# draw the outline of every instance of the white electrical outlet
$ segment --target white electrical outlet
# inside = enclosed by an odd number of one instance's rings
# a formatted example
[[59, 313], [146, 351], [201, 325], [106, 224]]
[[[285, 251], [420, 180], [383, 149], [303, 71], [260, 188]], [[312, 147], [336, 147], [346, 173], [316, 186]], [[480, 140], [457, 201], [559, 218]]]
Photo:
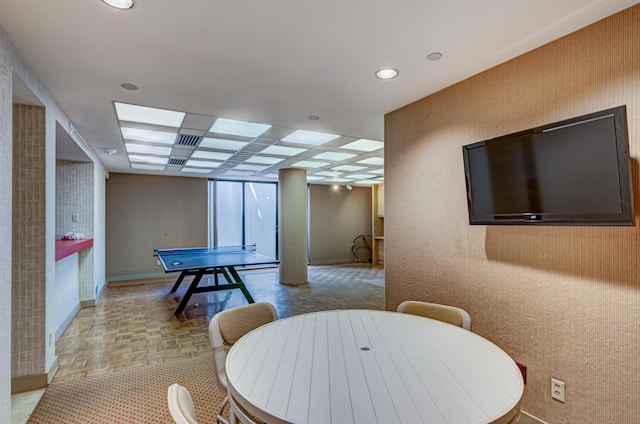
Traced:
[[559, 402], [565, 403], [565, 382], [551, 377], [551, 397], [556, 400], [561, 401]]
[[73, 213], [75, 214], [72, 214], [72, 222], [78, 222], [78, 218], [79, 218], [77, 213]]
[[156, 261], [157, 266], [160, 266], [161, 264], [160, 260], [158, 258]]

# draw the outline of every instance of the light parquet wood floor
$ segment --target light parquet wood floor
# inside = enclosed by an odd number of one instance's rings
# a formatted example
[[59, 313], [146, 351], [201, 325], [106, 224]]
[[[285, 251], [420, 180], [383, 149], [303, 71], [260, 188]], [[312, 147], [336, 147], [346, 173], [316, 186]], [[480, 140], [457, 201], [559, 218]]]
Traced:
[[[56, 350], [59, 361], [59, 369], [52, 382], [59, 383], [130, 368], [165, 363], [172, 360], [193, 357], [211, 352], [208, 339], [208, 321], [216, 312], [248, 303], [239, 290], [203, 293], [194, 295], [181, 317], [172, 315], [187, 287], [186, 281], [175, 294], [168, 293], [177, 275], [166, 278], [110, 283], [96, 307], [82, 309], [72, 321], [57, 343]], [[278, 283], [277, 267], [241, 272], [242, 277], [255, 300], [273, 302], [281, 317], [322, 310], [359, 308], [384, 309], [384, 288], [366, 281], [382, 281], [383, 268], [362, 264], [336, 266], [309, 266], [309, 284], [298, 286], [285, 286]]]

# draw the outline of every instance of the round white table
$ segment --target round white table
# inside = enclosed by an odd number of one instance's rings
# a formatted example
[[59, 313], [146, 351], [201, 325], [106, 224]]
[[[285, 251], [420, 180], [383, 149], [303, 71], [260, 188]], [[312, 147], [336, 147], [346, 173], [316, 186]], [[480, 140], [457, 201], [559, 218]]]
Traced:
[[305, 314], [279, 320], [261, 327], [242, 337], [229, 351], [226, 362], [227, 383], [232, 402], [266, 423], [409, 423], [507, 423], [517, 415], [524, 387], [521, 374], [515, 362], [496, 345], [476, 334], [452, 325], [414, 315], [372, 310], [341, 310]]

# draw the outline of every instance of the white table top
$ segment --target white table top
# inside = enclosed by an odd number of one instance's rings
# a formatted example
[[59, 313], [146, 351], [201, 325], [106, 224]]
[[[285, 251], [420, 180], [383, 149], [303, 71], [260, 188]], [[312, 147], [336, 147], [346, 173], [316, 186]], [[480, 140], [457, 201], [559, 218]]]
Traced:
[[434, 320], [407, 314], [368, 310], [342, 310], [305, 314], [279, 320], [253, 331], [242, 338], [232, 347], [227, 357], [226, 368], [229, 393], [240, 406], [267, 423], [456, 423], [489, 423], [518, 410], [523, 391], [523, 380], [515, 362], [496, 345], [470, 331]]

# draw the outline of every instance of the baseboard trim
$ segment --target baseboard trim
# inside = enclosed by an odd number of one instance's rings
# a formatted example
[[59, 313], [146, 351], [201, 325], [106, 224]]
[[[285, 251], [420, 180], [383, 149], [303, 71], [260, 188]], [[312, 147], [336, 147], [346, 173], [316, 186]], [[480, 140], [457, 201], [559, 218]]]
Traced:
[[115, 276], [111, 276], [106, 278], [107, 284], [114, 281], [139, 280], [165, 277], [173, 275], [178, 275], [177, 271], [176, 273], [161, 273], [139, 274], [123, 275]]
[[35, 374], [17, 377], [11, 379], [11, 394], [21, 393], [39, 389], [46, 388], [49, 382], [49, 378], [48, 374], [44, 373], [42, 374]]
[[57, 342], [64, 331], [68, 326], [79, 311], [83, 306], [82, 301], [80, 303], [75, 306], [71, 312], [58, 328], [55, 333], [55, 341]]
[[353, 259], [335, 259], [331, 260], [325, 260], [313, 261], [308, 264], [310, 265], [323, 265], [344, 264], [348, 264], [355, 263]]
[[54, 362], [50, 368], [47, 374], [48, 385], [52, 381], [59, 368], [59, 361], [57, 356]]

